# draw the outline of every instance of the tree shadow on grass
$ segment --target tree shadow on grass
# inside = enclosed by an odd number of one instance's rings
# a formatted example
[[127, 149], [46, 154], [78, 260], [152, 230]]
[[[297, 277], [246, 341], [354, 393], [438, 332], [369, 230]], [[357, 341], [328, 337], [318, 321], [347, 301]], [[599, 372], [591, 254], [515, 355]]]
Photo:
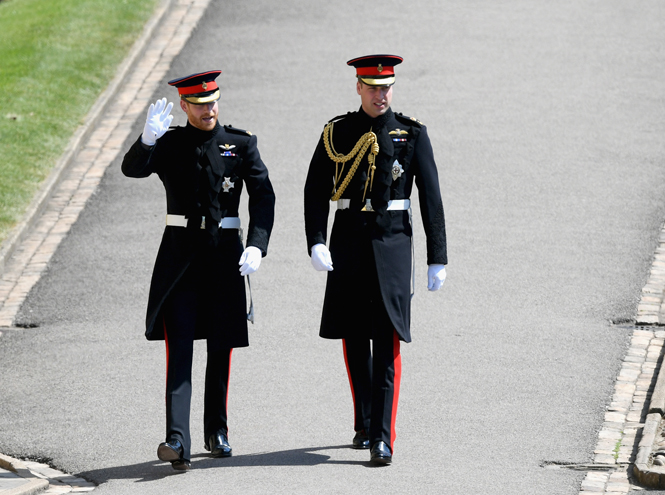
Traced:
[[[312, 466], [323, 464], [359, 465], [369, 467], [375, 467], [368, 461], [331, 460], [329, 455], [317, 453], [317, 451], [341, 449], [349, 449], [349, 445], [304, 448], [273, 452], [239, 455], [227, 458], [213, 458], [204, 453], [193, 455], [191, 460], [192, 468], [197, 470], [239, 467], [294, 466]], [[124, 465], [79, 473], [82, 478], [101, 484], [111, 480], [134, 479], [138, 482], [146, 482], [158, 480], [171, 476], [179, 476], [187, 472], [173, 470], [170, 464], [155, 460], [136, 464]]]

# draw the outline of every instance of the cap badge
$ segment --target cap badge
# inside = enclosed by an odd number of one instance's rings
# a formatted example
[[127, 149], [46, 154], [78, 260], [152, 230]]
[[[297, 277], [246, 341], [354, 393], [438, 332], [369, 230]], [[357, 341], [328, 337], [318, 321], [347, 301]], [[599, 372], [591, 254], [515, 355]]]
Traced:
[[234, 188], [234, 183], [232, 182], [230, 177], [224, 177], [224, 182], [222, 186], [223, 188], [223, 192], [227, 192], [226, 193], [230, 192], [230, 189]]
[[402, 176], [403, 172], [404, 172], [403, 168], [400, 163], [396, 160], [395, 160], [392, 167], [392, 175], [393, 181], [395, 181]]
[[202, 88], [204, 91], [207, 90], [207, 86], [206, 82], [203, 82], [202, 84]]
[[380, 74], [383, 70], [383, 68], [382, 64], [380, 64], [377, 66], [377, 70]]

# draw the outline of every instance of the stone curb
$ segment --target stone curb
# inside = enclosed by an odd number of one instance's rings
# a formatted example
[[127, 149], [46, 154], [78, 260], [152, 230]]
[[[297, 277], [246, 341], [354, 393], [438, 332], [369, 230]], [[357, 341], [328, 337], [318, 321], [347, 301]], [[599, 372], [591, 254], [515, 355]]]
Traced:
[[651, 398], [650, 403], [649, 409], [649, 413], [658, 413], [662, 417], [665, 413], [665, 373], [659, 373], [656, 382]]
[[44, 491], [49, 487], [49, 483], [46, 479], [42, 479], [34, 476], [21, 461], [10, 458], [0, 453], [0, 467], [13, 472], [26, 481], [26, 482], [19, 486], [14, 488], [8, 489], [2, 491], [2, 495], [33, 495]]
[[[655, 385], [651, 396], [648, 413], [642, 433], [642, 438], [639, 444], [633, 468], [633, 474], [642, 485], [653, 488], [665, 488], [665, 466], [653, 465], [653, 453], [659, 438], [661, 438], [663, 418], [665, 414], [665, 373], [661, 373], [662, 367], [662, 356]], [[636, 323], [650, 325], [663, 325], [665, 321], [665, 226], [662, 226], [658, 244], [647, 283], [642, 291], [642, 296], [638, 308]]]
[[642, 439], [639, 444], [633, 470], [633, 474], [642, 485], [653, 488], [665, 488], [665, 466], [658, 466], [653, 464], [653, 452], [655, 451], [656, 443], [662, 432], [663, 415], [665, 407], [665, 373], [659, 373], [651, 400], [649, 411], [642, 434]]
[[20, 221], [12, 230], [0, 246], [0, 274], [4, 271], [7, 262], [14, 253], [17, 246], [24, 240], [44, 211], [55, 190], [76, 157], [82, 143], [93, 133], [95, 121], [107, 108], [133, 65], [146, 48], [147, 42], [166, 13], [173, 4], [174, 0], [162, 0], [156, 11], [146, 24], [140, 38], [135, 42], [128, 55], [120, 65], [113, 80], [96, 101], [84, 120], [84, 124], [77, 129], [66, 147], [62, 155], [34, 197]]
[[661, 430], [661, 425], [662, 415], [658, 413], [650, 413], [647, 417], [641, 440], [638, 447], [638, 451], [634, 465], [633, 473], [640, 483], [645, 486], [655, 488], [665, 488], [665, 467], [654, 466], [652, 458], [653, 447]]

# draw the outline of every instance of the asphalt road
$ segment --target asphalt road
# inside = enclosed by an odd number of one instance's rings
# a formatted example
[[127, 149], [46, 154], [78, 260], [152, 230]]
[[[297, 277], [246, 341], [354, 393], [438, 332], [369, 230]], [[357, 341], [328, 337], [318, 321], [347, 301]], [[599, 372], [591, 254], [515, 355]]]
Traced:
[[[19, 314], [18, 321], [39, 327], [5, 333], [0, 341], [0, 372], [3, 378], [0, 408], [0, 452], [44, 457], [61, 469], [98, 482], [100, 494], [225, 493], [344, 493], [348, 492], [577, 495], [584, 472], [544, 469], [543, 462], [589, 463], [631, 330], [623, 324], [633, 319], [665, 212], [664, 7], [654, 0], [630, 4], [618, 1], [427, 1], [368, 3], [337, 1], [319, 4], [299, 0], [214, 2], [154, 96], [175, 98], [166, 80], [201, 70], [221, 68], [220, 120], [256, 133], [277, 194], [277, 218], [268, 256], [252, 280], [257, 313], [248, 348], [234, 352], [229, 403], [232, 458], [213, 460], [204, 456], [202, 432], [203, 344], [197, 346], [192, 417], [193, 471], [179, 476], [155, 458], [156, 446], [164, 439], [164, 347], [142, 338], [149, 277], [163, 226], [164, 198], [159, 179], [133, 180], [122, 177], [117, 159]], [[413, 303], [413, 343], [402, 346], [403, 377], [393, 466], [369, 468], [367, 452], [351, 451], [352, 409], [340, 343], [317, 338], [325, 276], [311, 269], [305, 243], [301, 194], [307, 167], [325, 121], [360, 106], [348, 58], [380, 52], [400, 54], [406, 61], [398, 67], [393, 108], [426, 123], [439, 165], [448, 229], [450, 265], [444, 290], [431, 294], [425, 290], [424, 237], [416, 210], [417, 293]]]

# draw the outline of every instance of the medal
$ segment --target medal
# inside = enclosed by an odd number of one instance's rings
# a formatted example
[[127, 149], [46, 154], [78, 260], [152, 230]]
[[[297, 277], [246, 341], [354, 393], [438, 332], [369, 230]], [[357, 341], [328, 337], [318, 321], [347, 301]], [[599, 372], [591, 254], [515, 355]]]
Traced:
[[236, 147], [235, 145], [225, 144], [221, 145], [218, 145], [222, 156], [237, 156], [236, 154], [231, 152], [230, 150]]
[[234, 183], [232, 182], [230, 177], [224, 177], [224, 182], [222, 186], [224, 192], [228, 193], [230, 190], [230, 189], [234, 188]]
[[392, 167], [392, 175], [393, 181], [395, 181], [400, 177], [401, 177], [404, 171], [403, 167], [401, 165], [398, 161], [399, 160], [395, 160]]
[[393, 142], [406, 142], [407, 140], [406, 138], [401, 136], [403, 136], [408, 135], [408, 131], [399, 129], [400, 128], [396, 128], [395, 130], [389, 132], [389, 135], [394, 136], [392, 139]]

